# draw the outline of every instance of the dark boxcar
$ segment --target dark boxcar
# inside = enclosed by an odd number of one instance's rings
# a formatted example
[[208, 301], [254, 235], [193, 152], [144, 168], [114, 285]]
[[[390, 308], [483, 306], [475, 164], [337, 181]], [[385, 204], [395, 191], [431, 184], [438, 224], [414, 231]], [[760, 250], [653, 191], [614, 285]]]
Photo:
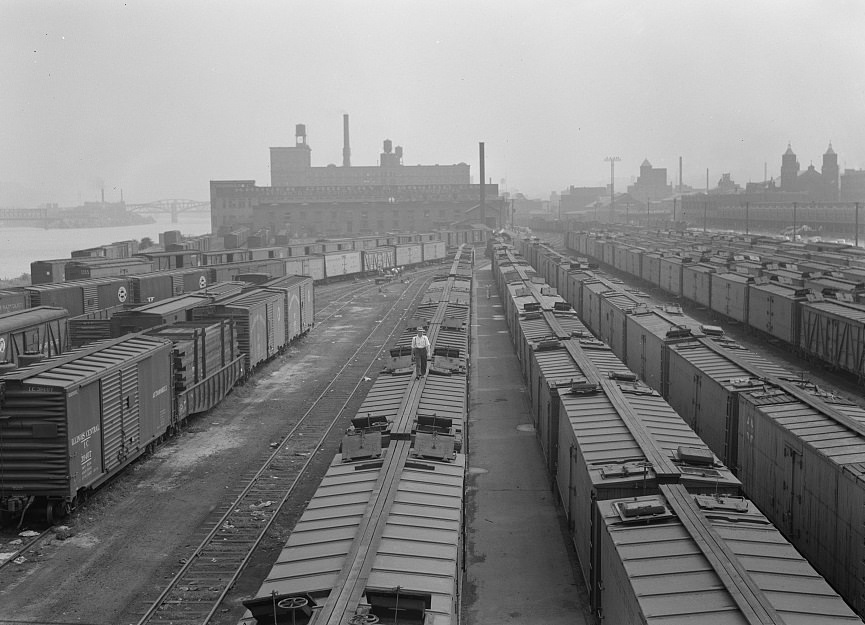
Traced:
[[280, 292], [285, 299], [285, 308], [286, 342], [289, 343], [306, 332], [312, 327], [314, 315], [313, 286], [313, 279], [307, 276], [288, 276], [268, 281], [261, 284], [261, 288]]
[[153, 270], [158, 271], [179, 269], [195, 267], [202, 265], [202, 253], [195, 250], [185, 250], [183, 251], [147, 252], [139, 252], [137, 256], [148, 259], [153, 262]]
[[33, 285], [25, 288], [30, 293], [31, 306], [51, 306], [65, 308], [69, 313], [70, 317], [78, 316], [86, 313], [127, 303], [129, 299], [130, 291], [129, 277], [116, 277], [74, 281], [62, 284], [53, 284]]
[[137, 308], [119, 312], [112, 317], [112, 336], [117, 337], [127, 334], [134, 333], [158, 326], [192, 320], [192, 310], [211, 304], [211, 298], [205, 296], [191, 295], [181, 295], [142, 306]]
[[6, 361], [21, 365], [19, 358], [25, 354], [40, 354], [46, 357], [52, 357], [69, 351], [68, 318], [66, 310], [61, 308], [38, 307], [0, 315], [0, 361]]
[[0, 290], [0, 314], [4, 314], [26, 309], [30, 306], [29, 295], [25, 289], [21, 288], [13, 288], [15, 289]]
[[235, 320], [240, 351], [246, 354], [246, 371], [249, 372], [275, 355], [286, 346], [284, 317], [285, 299], [277, 292], [262, 290], [253, 290], [209, 307], [194, 309], [193, 316], [197, 320], [230, 318]]
[[171, 343], [160, 339], [138, 336], [101, 343], [7, 375], [5, 379], [5, 399], [0, 411], [0, 504], [6, 511], [20, 511], [31, 497], [47, 502], [50, 519], [57, 506], [71, 506], [83, 490], [95, 487], [107, 480], [136, 458], [172, 425]]
[[141, 258], [130, 258], [126, 259], [81, 259], [70, 261], [65, 268], [66, 280], [74, 280], [143, 274], [154, 271], [154, 262]]
[[132, 290], [132, 302], [140, 304], [153, 302], [208, 287], [210, 270], [204, 267], [171, 271], [163, 271], [132, 276], [129, 278]]
[[31, 261], [31, 284], [47, 284], [64, 282], [66, 278], [65, 273], [65, 268], [70, 259], [54, 259], [50, 260]]

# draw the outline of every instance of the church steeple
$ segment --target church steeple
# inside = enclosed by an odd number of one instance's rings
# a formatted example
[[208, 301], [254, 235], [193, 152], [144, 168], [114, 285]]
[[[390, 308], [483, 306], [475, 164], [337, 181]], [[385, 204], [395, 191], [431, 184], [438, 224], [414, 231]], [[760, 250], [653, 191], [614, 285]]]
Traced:
[[781, 178], [781, 189], [784, 191], [795, 191], [797, 186], [796, 183], [799, 170], [799, 164], [796, 156], [792, 149], [791, 145], [789, 142], [786, 152], [782, 155]]
[[823, 195], [825, 201], [838, 201], [839, 195], [840, 169], [838, 165], [838, 159], [837, 155], [833, 149], [830, 141], [827, 151], [823, 156], [823, 162], [821, 171], [823, 180]]

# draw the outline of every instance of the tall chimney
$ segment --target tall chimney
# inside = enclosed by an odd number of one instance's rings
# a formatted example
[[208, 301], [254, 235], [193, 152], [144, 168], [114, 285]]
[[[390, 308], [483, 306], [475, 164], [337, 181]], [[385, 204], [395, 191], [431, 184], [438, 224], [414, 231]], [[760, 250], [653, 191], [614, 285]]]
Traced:
[[485, 204], [485, 166], [484, 147], [484, 143], [480, 141], [479, 146], [480, 176], [480, 205], [479, 209], [480, 215], [480, 223], [486, 225]]
[[683, 188], [682, 177], [682, 168], [683, 160], [681, 156], [679, 158], [679, 185], [678, 190], [681, 192]]
[[343, 167], [350, 167], [350, 153], [349, 130], [349, 118], [348, 114], [343, 114], [344, 130], [344, 136], [343, 159]]

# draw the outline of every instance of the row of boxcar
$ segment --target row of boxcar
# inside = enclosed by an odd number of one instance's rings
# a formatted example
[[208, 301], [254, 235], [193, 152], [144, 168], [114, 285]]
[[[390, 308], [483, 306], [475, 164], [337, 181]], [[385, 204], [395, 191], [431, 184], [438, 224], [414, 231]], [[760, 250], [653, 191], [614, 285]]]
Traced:
[[[677, 307], [653, 304], [645, 295], [582, 267], [561, 273], [562, 265], [571, 262], [555, 250], [536, 250], [537, 244], [525, 241], [521, 247], [540, 260], [541, 271], [567, 287], [567, 299], [583, 310], [583, 320], [594, 335], [602, 338], [630, 369], [655, 388], [741, 480], [745, 493], [861, 615], [865, 610], [862, 581], [865, 577], [865, 428], [865, 408], [826, 391], [725, 337], [720, 327], [701, 325]], [[585, 294], [596, 284], [605, 285], [594, 300]]]
[[[163, 251], [139, 251], [127, 257], [76, 256], [66, 259], [39, 260], [31, 263], [31, 281], [33, 285], [58, 283], [73, 280], [126, 276], [138, 276], [158, 272], [186, 271], [207, 268], [212, 268], [201, 273], [212, 281], [225, 279], [219, 272], [219, 267], [226, 266], [236, 270], [245, 263], [265, 263], [271, 260], [274, 266], [283, 265], [281, 274], [311, 275], [316, 281], [337, 279], [362, 274], [368, 274], [392, 267], [401, 267], [442, 261], [449, 246], [445, 240], [432, 239], [433, 235], [408, 235], [404, 237], [361, 238], [267, 247], [218, 250], [170, 249]], [[308, 268], [306, 273], [298, 273], [298, 267]], [[403, 242], [400, 238], [417, 239]]]
[[[774, 253], [760, 245], [746, 251], [724, 248], [712, 250], [702, 244], [696, 249], [687, 249], [674, 239], [664, 244], [656, 240], [643, 246], [631, 238], [600, 236], [584, 232], [568, 232], [565, 245], [576, 254], [605, 263], [685, 300], [769, 337], [783, 342], [802, 355], [828, 368], [848, 373], [865, 380], [865, 282], [865, 272], [857, 265], [827, 265], [827, 254], [813, 253], [821, 261], [792, 255], [787, 249]], [[846, 262], [860, 262], [859, 254], [851, 254]]]
[[757, 506], [760, 502], [739, 496], [740, 482], [657, 391], [633, 374], [608, 345], [592, 336], [566, 301], [512, 249], [502, 246], [494, 252], [493, 268], [505, 313], [530, 394], [531, 411], [542, 450], [566, 515], [597, 623], [708, 623], [852, 623], [861, 621], [837, 593], [792, 546]]
[[[350, 623], [419, 623], [447, 625], [459, 622], [459, 608], [466, 460], [461, 441], [467, 412], [467, 364], [470, 326], [471, 256], [463, 254], [454, 261], [450, 274], [432, 282], [413, 318], [390, 346], [385, 368], [377, 377], [343, 437], [341, 447], [256, 596], [244, 602], [248, 610], [241, 622], [260, 624], [285, 623], [331, 625]], [[418, 325], [426, 327], [434, 354], [426, 377], [417, 378], [411, 362], [411, 340]]]
[[[22, 514], [32, 505], [45, 506], [49, 519], [74, 507], [80, 496], [106, 481], [177, 428], [188, 417], [217, 406], [238, 382], [246, 378], [253, 370], [283, 350], [312, 326], [314, 311], [312, 279], [303, 275], [268, 280], [260, 284], [236, 283], [216, 297], [203, 294], [178, 297], [116, 314], [106, 327], [117, 336], [68, 352], [66, 346], [66, 311], [58, 308], [40, 307], [0, 316], [0, 342], [8, 359], [14, 356], [21, 368], [4, 367], [0, 374], [0, 511], [7, 515]], [[30, 316], [29, 326], [15, 317]], [[6, 333], [3, 324], [16, 328]], [[35, 354], [32, 362], [25, 357]]]

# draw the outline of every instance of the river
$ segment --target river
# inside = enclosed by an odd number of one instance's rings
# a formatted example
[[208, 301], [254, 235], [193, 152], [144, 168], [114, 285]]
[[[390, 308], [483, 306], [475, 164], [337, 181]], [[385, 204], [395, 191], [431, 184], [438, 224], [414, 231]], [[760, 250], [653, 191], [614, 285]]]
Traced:
[[24, 227], [0, 227], [0, 278], [13, 278], [25, 273], [30, 273], [30, 263], [36, 260], [45, 260], [70, 257], [72, 250], [84, 249], [117, 241], [149, 237], [157, 243], [159, 233], [171, 230], [178, 230], [189, 236], [210, 233], [210, 211], [191, 211], [178, 213], [178, 223], [172, 225], [169, 213], [153, 215], [157, 223], [131, 226], [98, 228], [62, 229], [47, 229]]

